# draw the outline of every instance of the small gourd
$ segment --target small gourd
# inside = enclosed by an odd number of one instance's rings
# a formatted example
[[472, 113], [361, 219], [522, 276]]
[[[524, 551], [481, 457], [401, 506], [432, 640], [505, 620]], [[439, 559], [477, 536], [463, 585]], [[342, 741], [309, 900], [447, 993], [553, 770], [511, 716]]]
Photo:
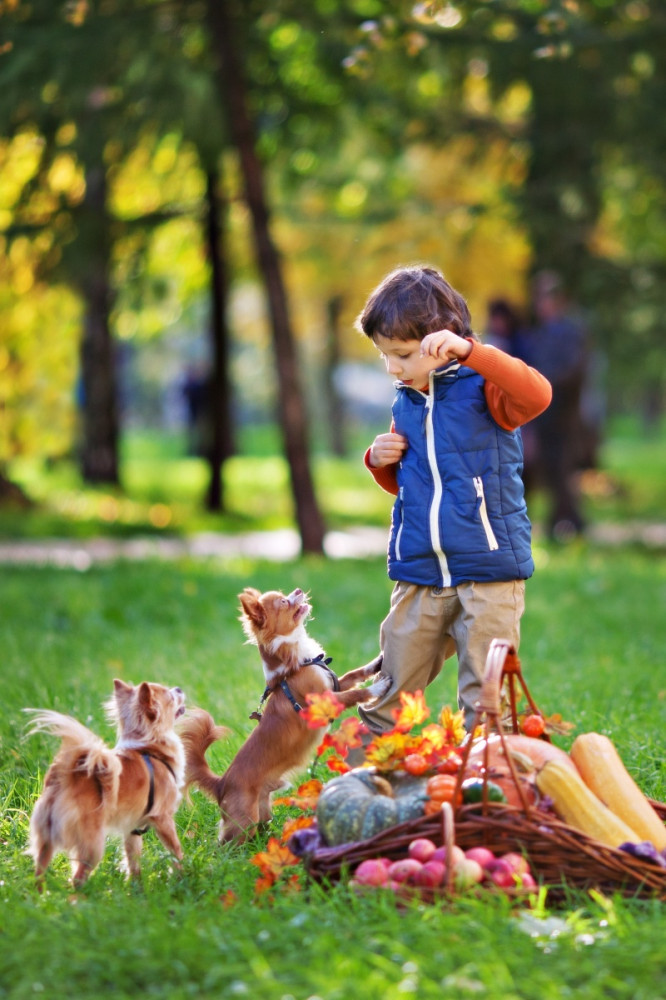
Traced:
[[626, 769], [611, 740], [603, 734], [586, 733], [578, 736], [571, 747], [571, 755], [585, 783], [610, 810], [623, 819], [646, 841], [650, 841], [660, 851], [666, 848], [666, 827], [648, 800]]
[[567, 824], [608, 846], [616, 848], [627, 842], [639, 843], [642, 838], [622, 820], [603, 804], [579, 776], [571, 771], [559, 761], [551, 760], [536, 775], [536, 783], [541, 793], [551, 798], [556, 813]]
[[325, 842], [330, 846], [367, 839], [384, 829], [422, 815], [427, 796], [425, 791], [426, 779], [412, 776], [398, 771], [380, 775], [372, 768], [358, 768], [327, 783], [320, 794], [316, 811], [318, 828]]

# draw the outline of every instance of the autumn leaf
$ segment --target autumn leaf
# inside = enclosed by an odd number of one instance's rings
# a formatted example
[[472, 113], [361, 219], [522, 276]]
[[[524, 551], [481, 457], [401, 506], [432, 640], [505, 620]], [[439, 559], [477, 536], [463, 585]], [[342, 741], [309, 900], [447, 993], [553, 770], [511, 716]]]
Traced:
[[268, 891], [274, 884], [275, 880], [273, 877], [265, 876], [260, 876], [255, 880], [254, 891], [255, 895], [260, 895]]
[[575, 728], [575, 724], [563, 720], [561, 714], [556, 713], [550, 716], [544, 716], [545, 730], [548, 734], [553, 733], [563, 735], [567, 735]]
[[464, 712], [458, 711], [454, 713], [449, 706], [445, 706], [440, 713], [439, 722], [446, 734], [445, 741], [448, 745], [459, 746], [462, 742], [466, 735], [464, 723]]
[[332, 755], [325, 763], [330, 770], [340, 774], [348, 773], [351, 769], [351, 768], [342, 758], [336, 755]]
[[418, 690], [412, 694], [408, 692], [400, 692], [400, 696], [401, 708], [393, 710], [392, 714], [396, 722], [395, 729], [401, 732], [408, 732], [415, 726], [422, 722], [428, 717], [430, 713], [421, 690]]
[[304, 815], [289, 819], [284, 823], [281, 834], [282, 843], [286, 843], [291, 837], [295, 833], [299, 830], [310, 828], [315, 822], [314, 816], [306, 816]]
[[339, 727], [335, 730], [326, 734], [318, 747], [317, 754], [321, 755], [328, 749], [333, 749], [339, 756], [346, 757], [348, 750], [362, 746], [361, 734], [367, 732], [367, 727], [356, 717], [350, 716], [343, 720]]
[[303, 810], [314, 809], [323, 785], [319, 779], [312, 778], [307, 781], [298, 787], [296, 793], [276, 798], [273, 801], [273, 805], [280, 805], [295, 806]]
[[300, 717], [307, 723], [308, 727], [314, 729], [327, 726], [344, 711], [344, 707], [333, 691], [327, 690], [321, 693], [308, 693], [305, 698], [307, 707], [301, 710]]
[[300, 862], [286, 845], [281, 843], [276, 837], [269, 837], [265, 851], [259, 852], [250, 859], [251, 863], [259, 867], [262, 877], [271, 878], [275, 881], [287, 868]]
[[429, 746], [432, 751], [436, 751], [451, 745], [447, 741], [448, 736], [447, 731], [444, 727], [435, 723], [431, 723], [423, 728], [421, 732], [421, 736], [424, 746], [423, 753], [425, 750], [425, 743]]
[[369, 744], [365, 755], [367, 763], [375, 766], [380, 770], [392, 770], [403, 760], [407, 753], [412, 749], [410, 740], [405, 734], [393, 729], [392, 731], [379, 735]]

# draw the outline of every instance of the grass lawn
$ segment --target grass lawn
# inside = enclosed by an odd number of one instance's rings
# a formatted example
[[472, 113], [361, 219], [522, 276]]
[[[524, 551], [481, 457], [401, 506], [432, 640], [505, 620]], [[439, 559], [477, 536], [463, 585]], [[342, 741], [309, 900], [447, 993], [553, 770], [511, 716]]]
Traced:
[[[390, 590], [382, 558], [359, 563], [308, 558], [278, 566], [249, 561], [123, 564], [86, 571], [3, 567], [0, 576], [4, 711], [1, 719], [0, 998], [128, 998], [140, 995], [171, 1000], [246, 996], [252, 1000], [344, 1000], [351, 998], [489, 998], [655, 1000], [666, 995], [666, 914], [661, 902], [572, 894], [567, 904], [530, 914], [501, 898], [463, 899], [443, 907], [412, 904], [400, 911], [383, 893], [358, 899], [343, 886], [254, 897], [257, 869], [249, 860], [266, 843], [266, 834], [241, 847], [216, 845], [218, 809], [196, 792], [179, 810], [178, 825], [186, 856], [182, 872], [176, 873], [152, 832], [145, 839], [142, 883], [128, 885], [118, 872], [115, 845], [82, 891], [70, 892], [64, 858], [52, 865], [43, 895], [35, 893], [30, 860], [23, 854], [30, 811], [55, 746], [48, 736], [26, 738], [23, 706], [52, 707], [75, 716], [112, 742], [101, 708], [116, 676], [131, 680], [149, 679], [183, 686], [190, 705], [199, 704], [232, 729], [228, 739], [208, 754], [215, 769], [223, 769], [253, 724], [248, 718], [264, 686], [255, 650], [246, 644], [238, 621], [237, 594], [245, 586], [309, 589], [316, 612], [311, 630], [332, 657], [339, 673], [370, 658], [376, 651], [378, 625], [386, 610]], [[666, 797], [664, 762], [666, 559], [637, 549], [601, 550], [580, 543], [561, 549], [536, 546], [538, 571], [528, 585], [521, 654], [525, 675], [536, 702], [548, 713], [559, 712], [580, 731], [607, 732], [644, 791], [663, 801]], [[427, 691], [432, 710], [455, 701], [455, 672], [448, 668]], [[278, 807], [277, 827], [291, 809]]]
[[[7, 470], [36, 503], [30, 511], [0, 508], [0, 539], [53, 536], [88, 537], [92, 535], [181, 534], [199, 531], [230, 532], [268, 530], [294, 525], [288, 469], [275, 428], [249, 427], [241, 435], [240, 453], [226, 462], [223, 475], [225, 512], [211, 515], [202, 508], [207, 486], [207, 468], [202, 459], [187, 456], [182, 438], [132, 431], [124, 437], [121, 458], [122, 489], [84, 487], [72, 460], [65, 460], [49, 465], [36, 459], [15, 459]], [[589, 522], [634, 520], [661, 521], [666, 510], [666, 425], [647, 437], [636, 421], [625, 419], [612, 422], [600, 455], [600, 468], [582, 477], [585, 512]], [[376, 487], [362, 464], [363, 451], [381, 428], [356, 428], [350, 438], [349, 455], [344, 460], [316, 450], [312, 462], [317, 494], [328, 527], [341, 530], [352, 525], [387, 526], [392, 499]], [[537, 529], [544, 517], [544, 497], [538, 493], [527, 498], [530, 514]]]

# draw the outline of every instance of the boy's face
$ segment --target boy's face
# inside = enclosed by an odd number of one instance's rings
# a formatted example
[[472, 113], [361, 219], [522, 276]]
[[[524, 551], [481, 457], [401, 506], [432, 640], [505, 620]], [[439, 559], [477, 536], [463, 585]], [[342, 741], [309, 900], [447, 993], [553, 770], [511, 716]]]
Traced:
[[374, 335], [373, 341], [380, 352], [389, 374], [407, 385], [422, 389], [428, 387], [428, 377], [430, 372], [441, 367], [444, 363], [441, 358], [430, 356], [422, 357], [420, 353], [421, 341], [414, 339], [405, 341], [396, 339], [392, 339], [379, 335]]

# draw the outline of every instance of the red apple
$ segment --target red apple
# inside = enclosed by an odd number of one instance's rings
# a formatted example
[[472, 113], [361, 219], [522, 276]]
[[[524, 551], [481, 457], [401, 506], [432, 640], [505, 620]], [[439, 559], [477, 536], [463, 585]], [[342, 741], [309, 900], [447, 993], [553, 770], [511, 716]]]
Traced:
[[[465, 853], [458, 845], [452, 845], [451, 862], [453, 867], [454, 865], [465, 857]], [[440, 861], [445, 864], [447, 863], [447, 854], [445, 845], [437, 848], [429, 860], [435, 860]]]
[[502, 860], [498, 858], [490, 874], [490, 878], [495, 885], [502, 888], [508, 888], [513, 887], [517, 884], [517, 880], [511, 865], [506, 863]]
[[417, 877], [417, 885], [425, 887], [436, 887], [442, 885], [444, 882], [446, 870], [445, 866], [442, 862], [434, 860], [429, 860], [423, 864], [420, 872]]
[[469, 859], [477, 861], [486, 872], [491, 870], [496, 861], [496, 857], [490, 849], [481, 846], [470, 848], [465, 852], [465, 856]]
[[511, 869], [515, 874], [520, 875], [529, 872], [529, 864], [526, 858], [521, 854], [517, 852], [507, 852], [497, 859], [509, 865]]
[[408, 853], [410, 858], [414, 858], [422, 863], [429, 861], [436, 851], [436, 846], [429, 838], [417, 838], [410, 843], [408, 847]]
[[537, 888], [537, 882], [529, 871], [522, 873], [519, 877], [519, 886], [524, 889], [532, 890]]
[[414, 884], [423, 866], [420, 862], [413, 858], [404, 858], [396, 861], [392, 863], [388, 870], [388, 876], [391, 881], [402, 883]]
[[467, 859], [465, 856], [454, 865], [454, 884], [457, 890], [464, 890], [482, 881], [484, 873], [480, 864], [472, 859]]
[[361, 862], [358, 866], [354, 874], [354, 879], [357, 884], [375, 886], [385, 885], [388, 881], [388, 869], [380, 859], [368, 859]]

